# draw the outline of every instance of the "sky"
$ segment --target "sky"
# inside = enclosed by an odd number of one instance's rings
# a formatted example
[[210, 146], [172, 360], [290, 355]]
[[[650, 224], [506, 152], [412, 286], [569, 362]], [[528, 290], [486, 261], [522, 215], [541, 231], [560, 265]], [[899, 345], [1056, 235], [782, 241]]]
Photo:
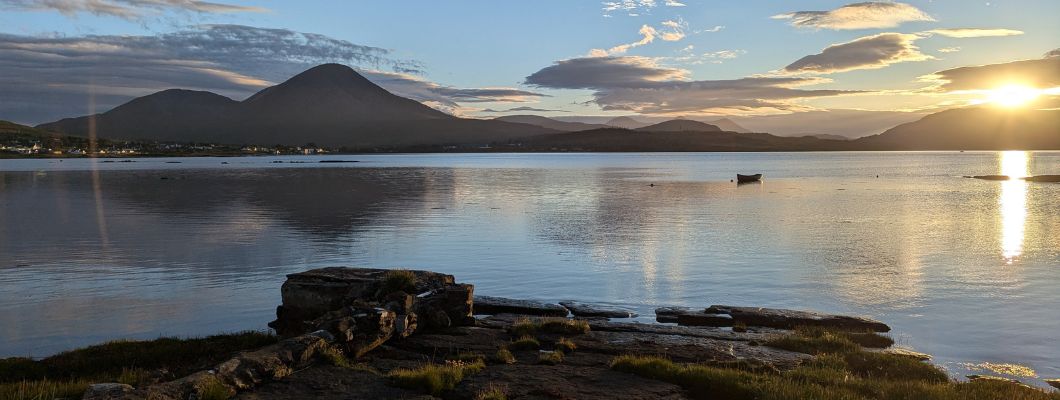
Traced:
[[898, 2], [665, 0], [385, 1], [0, 0], [0, 119], [32, 124], [103, 111], [134, 98], [172, 87], [212, 91], [239, 100], [319, 63], [334, 62], [350, 65], [386, 89], [456, 115], [481, 118], [528, 113], [558, 117], [584, 115], [636, 115], [660, 117], [822, 115], [843, 110], [920, 113], [986, 102], [1055, 108], [1060, 89], [1060, 0], [943, 0]]

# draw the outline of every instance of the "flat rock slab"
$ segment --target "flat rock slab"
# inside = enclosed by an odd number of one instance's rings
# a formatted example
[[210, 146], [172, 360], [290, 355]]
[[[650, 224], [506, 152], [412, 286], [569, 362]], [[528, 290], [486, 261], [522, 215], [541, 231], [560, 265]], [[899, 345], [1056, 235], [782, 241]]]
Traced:
[[656, 321], [662, 323], [678, 323], [678, 315], [685, 313], [695, 312], [695, 309], [688, 307], [680, 307], [673, 306], [669, 307], [661, 307], [655, 309], [656, 317]]
[[1055, 183], [1060, 182], [1060, 175], [1039, 175], [1035, 176], [1021, 178], [1024, 180], [1034, 182], [1051, 182]]
[[1045, 379], [1044, 381], [1052, 387], [1060, 389], [1060, 379]]
[[656, 309], [656, 321], [664, 323], [676, 323], [682, 326], [728, 327], [734, 325], [734, 318], [728, 314], [710, 313], [705, 312], [701, 309], [694, 309], [686, 307], [663, 307]]
[[1010, 177], [1006, 175], [977, 175], [975, 176], [967, 176], [970, 178], [983, 180], [998, 181], [1005, 181], [1010, 180]]
[[887, 348], [878, 350], [881, 353], [894, 355], [906, 357], [915, 359], [921, 361], [928, 361], [932, 359], [932, 356], [928, 354], [922, 353], [907, 349], [899, 348]]
[[734, 321], [743, 323], [749, 326], [761, 326], [784, 329], [793, 329], [800, 326], [811, 326], [855, 330], [865, 330], [877, 332], [890, 332], [890, 327], [882, 322], [868, 318], [828, 314], [806, 311], [753, 307], [744, 307], [720, 305], [713, 305], [704, 311], [708, 314], [726, 314], [731, 315]]
[[507, 313], [512, 314], [516, 314], [540, 316], [546, 316], [565, 317], [569, 314], [569, 310], [560, 305], [529, 300], [524, 300], [487, 296], [481, 296], [475, 295], [473, 310], [476, 315], [490, 314], [490, 315]]
[[574, 316], [583, 317], [629, 318], [633, 318], [638, 314], [630, 310], [580, 302], [569, 300], [567, 301], [561, 301], [559, 304], [569, 310]]

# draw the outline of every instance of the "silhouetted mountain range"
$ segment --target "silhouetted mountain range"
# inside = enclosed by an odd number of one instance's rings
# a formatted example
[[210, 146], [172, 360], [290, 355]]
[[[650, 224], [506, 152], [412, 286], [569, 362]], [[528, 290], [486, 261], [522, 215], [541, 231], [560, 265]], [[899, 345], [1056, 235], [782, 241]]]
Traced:
[[308, 70], [278, 85], [267, 88], [240, 102], [213, 93], [173, 89], [135, 99], [102, 114], [68, 119], [39, 125], [38, 128], [87, 137], [93, 127], [98, 137], [119, 139], [189, 141], [237, 144], [275, 144], [298, 145], [309, 143], [337, 147], [364, 148], [384, 146], [408, 146], [424, 144], [467, 144], [488, 143], [555, 131], [536, 126], [499, 121], [464, 119], [445, 114], [416, 101], [394, 95], [366, 79], [351, 68], [336, 64], [324, 64]]
[[466, 119], [448, 115], [416, 101], [391, 94], [348, 67], [336, 64], [325, 64], [310, 69], [278, 85], [264, 89], [240, 102], [209, 92], [173, 89], [137, 98], [104, 113], [41, 124], [36, 128], [64, 134], [114, 139], [270, 145], [300, 145], [308, 143], [354, 149], [414, 149], [431, 151], [449, 145], [472, 145], [511, 143], [510, 150], [661, 151], [875, 150], [1060, 149], [1060, 111], [1011, 110], [986, 107], [947, 110], [893, 128], [881, 134], [849, 141], [826, 135], [811, 137], [781, 137], [764, 133], [739, 133], [747, 130], [724, 117], [712, 124], [690, 119], [675, 119], [651, 125], [628, 117], [616, 117], [602, 124], [563, 121], [535, 115], [514, 115], [488, 120]]

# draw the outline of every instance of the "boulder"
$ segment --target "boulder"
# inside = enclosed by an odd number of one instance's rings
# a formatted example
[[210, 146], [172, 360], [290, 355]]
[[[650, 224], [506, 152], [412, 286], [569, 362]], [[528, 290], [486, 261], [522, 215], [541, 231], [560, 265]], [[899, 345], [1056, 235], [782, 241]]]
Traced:
[[662, 323], [678, 323], [678, 314], [693, 312], [693, 309], [688, 307], [681, 307], [672, 306], [668, 307], [655, 308], [656, 317], [656, 321]]
[[594, 317], [617, 318], [630, 318], [638, 316], [635, 312], [629, 310], [579, 302], [571, 300], [566, 301], [561, 301], [559, 304], [569, 310], [574, 316], [581, 317]]
[[806, 311], [753, 307], [743, 307], [720, 305], [712, 305], [704, 311], [708, 314], [729, 314], [735, 322], [740, 322], [750, 326], [761, 326], [784, 329], [793, 329], [799, 326], [814, 326], [850, 330], [864, 330], [878, 332], [890, 332], [890, 327], [882, 322], [868, 318], [827, 314]]
[[[308, 333], [304, 322], [314, 320], [326, 313], [347, 306], [381, 306], [383, 299], [400, 303], [400, 294], [390, 298], [391, 293], [382, 293], [386, 276], [390, 270], [384, 269], [328, 267], [288, 275], [286, 281], [281, 287], [282, 304], [277, 308], [277, 319], [269, 324], [279, 335], [288, 337]], [[455, 283], [454, 276], [427, 271], [410, 271], [415, 277], [415, 295], [436, 291]]]
[[488, 296], [474, 296], [474, 311], [476, 315], [487, 314], [491, 315], [508, 313], [516, 314], [542, 316], [565, 317], [569, 314], [568, 310], [560, 305], [527, 300], [522, 300]]
[[81, 400], [116, 400], [125, 399], [132, 395], [134, 388], [130, 385], [118, 383], [99, 383], [90, 385], [84, 394]]
[[[395, 336], [397, 315], [393, 312], [382, 308], [360, 308], [349, 306], [325, 314], [310, 324], [316, 329], [325, 331], [334, 336], [337, 343], [349, 354], [355, 357], [360, 357]], [[401, 328], [407, 330], [408, 324], [407, 320]]]

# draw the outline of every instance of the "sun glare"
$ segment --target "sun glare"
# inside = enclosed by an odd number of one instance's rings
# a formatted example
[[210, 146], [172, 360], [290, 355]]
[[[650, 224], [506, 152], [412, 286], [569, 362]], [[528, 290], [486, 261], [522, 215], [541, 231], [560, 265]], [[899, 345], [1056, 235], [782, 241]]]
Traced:
[[1007, 85], [991, 90], [988, 94], [987, 102], [995, 104], [1002, 107], [1013, 108], [1023, 106], [1035, 100], [1041, 94], [1040, 90], [1031, 87], [1020, 85]]

